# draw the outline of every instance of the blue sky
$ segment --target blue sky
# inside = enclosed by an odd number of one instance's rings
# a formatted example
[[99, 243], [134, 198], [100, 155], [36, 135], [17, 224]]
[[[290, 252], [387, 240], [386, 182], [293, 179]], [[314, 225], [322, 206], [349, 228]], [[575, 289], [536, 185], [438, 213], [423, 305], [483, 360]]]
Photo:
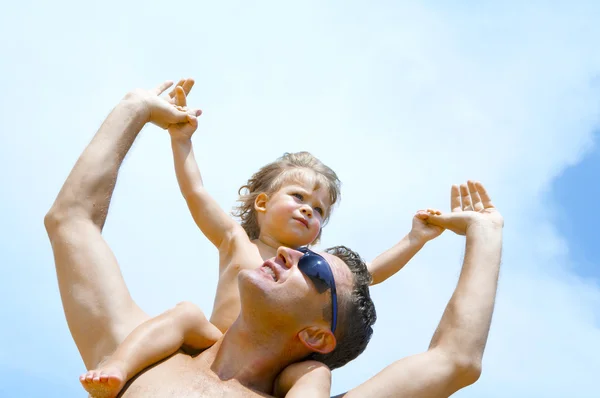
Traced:
[[[595, 146], [580, 162], [565, 169], [555, 180], [552, 185], [549, 197], [556, 202], [558, 209], [556, 223], [569, 242], [574, 261], [573, 266], [574, 273], [583, 277], [595, 279], [600, 285], [600, 247], [597, 227], [600, 223], [600, 215], [597, 210], [598, 200], [600, 196], [600, 150]], [[595, 142], [600, 134], [595, 132]]]
[[[72, 166], [108, 112], [128, 90], [190, 75], [198, 81], [189, 101], [205, 110], [193, 142], [206, 185], [225, 210], [234, 204], [238, 187], [261, 166], [288, 151], [309, 150], [334, 169], [343, 181], [343, 200], [324, 232], [322, 246], [345, 243], [370, 260], [407, 234], [413, 212], [427, 206], [446, 209], [449, 185], [471, 178], [483, 180], [506, 219], [503, 267], [491, 334], [484, 359], [484, 372], [479, 382], [455, 395], [459, 397], [592, 397], [598, 389], [597, 371], [600, 367], [600, 291], [595, 203], [598, 197], [600, 106], [599, 4], [592, 2], [489, 2], [469, 3], [405, 2], [307, 1], [297, 4], [271, 1], [258, 3], [182, 1], [166, 7], [164, 2], [45, 2], [33, 0], [7, 5], [0, 17], [0, 88], [3, 93], [0, 109], [0, 208], [0, 264], [5, 272], [0, 281], [0, 339], [0, 397], [42, 396], [83, 397], [76, 378], [84, 369], [65, 324], [51, 254], [42, 220]], [[210, 312], [217, 278], [217, 253], [196, 228], [179, 193], [173, 170], [168, 138], [160, 129], [146, 127], [124, 164], [105, 231], [134, 298], [149, 313], [158, 314], [181, 300], [191, 300]], [[424, 248], [400, 274], [372, 290], [379, 315], [373, 342], [360, 358], [334, 373], [334, 392], [346, 391], [399, 358], [425, 350], [457, 280], [464, 242], [447, 232]]]

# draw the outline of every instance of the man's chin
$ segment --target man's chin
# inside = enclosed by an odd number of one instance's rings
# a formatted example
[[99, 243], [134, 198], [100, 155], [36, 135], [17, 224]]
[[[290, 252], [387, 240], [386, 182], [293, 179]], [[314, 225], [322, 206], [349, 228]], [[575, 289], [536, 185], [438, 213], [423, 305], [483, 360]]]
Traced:
[[260, 273], [260, 269], [242, 269], [238, 274], [238, 284], [240, 289], [240, 293], [243, 293], [244, 290], [249, 288], [252, 290], [257, 290], [255, 289], [264, 290], [265, 288], [265, 278]]

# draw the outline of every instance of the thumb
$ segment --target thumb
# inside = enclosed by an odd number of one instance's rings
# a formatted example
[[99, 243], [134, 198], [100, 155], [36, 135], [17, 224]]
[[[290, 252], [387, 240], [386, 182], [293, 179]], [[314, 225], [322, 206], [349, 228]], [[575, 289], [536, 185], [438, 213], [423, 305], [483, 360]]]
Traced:
[[454, 215], [453, 213], [445, 213], [447, 214], [442, 214], [438, 215], [434, 214], [428, 214], [428, 218], [424, 219], [430, 224], [445, 228], [447, 228], [452, 224], [452, 220]]
[[188, 123], [195, 129], [198, 125], [198, 120], [196, 116], [190, 115], [188, 113], [187, 118]]
[[430, 215], [424, 210], [419, 210], [415, 215], [415, 217], [421, 220], [425, 220], [424, 221], [428, 220], [428, 219]]
[[170, 118], [169, 122], [172, 124], [180, 123], [184, 123], [188, 122], [188, 113], [184, 111], [178, 109], [174, 107], [170, 107]]

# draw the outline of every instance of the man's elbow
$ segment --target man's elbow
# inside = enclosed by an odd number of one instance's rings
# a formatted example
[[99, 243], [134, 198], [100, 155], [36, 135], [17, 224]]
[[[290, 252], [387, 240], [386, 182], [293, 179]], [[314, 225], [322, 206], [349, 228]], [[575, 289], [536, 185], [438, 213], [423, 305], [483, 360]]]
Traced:
[[44, 225], [47, 232], [50, 235], [55, 232], [58, 228], [64, 221], [66, 217], [66, 214], [58, 209], [54, 205], [46, 214], [44, 218]]
[[482, 370], [481, 359], [467, 357], [459, 358], [455, 357], [457, 358], [453, 358], [453, 369], [454, 379], [459, 388], [463, 388], [470, 385], [475, 383], [480, 378]]
[[86, 215], [82, 209], [76, 206], [65, 206], [59, 203], [55, 203], [47, 213], [44, 218], [44, 225], [48, 235], [51, 239], [62, 231], [68, 228], [75, 223], [82, 220], [89, 221], [90, 217]]

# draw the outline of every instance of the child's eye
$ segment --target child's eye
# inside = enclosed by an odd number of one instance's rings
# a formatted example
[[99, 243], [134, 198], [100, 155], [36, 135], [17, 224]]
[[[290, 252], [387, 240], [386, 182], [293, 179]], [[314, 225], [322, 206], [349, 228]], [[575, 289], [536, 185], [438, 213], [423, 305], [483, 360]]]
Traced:
[[319, 207], [315, 207], [314, 210], [322, 216], [324, 215], [324, 213], [323, 209]]
[[303, 201], [303, 195], [302, 195], [298, 193], [295, 193], [291, 195], [293, 196], [302, 201]]

